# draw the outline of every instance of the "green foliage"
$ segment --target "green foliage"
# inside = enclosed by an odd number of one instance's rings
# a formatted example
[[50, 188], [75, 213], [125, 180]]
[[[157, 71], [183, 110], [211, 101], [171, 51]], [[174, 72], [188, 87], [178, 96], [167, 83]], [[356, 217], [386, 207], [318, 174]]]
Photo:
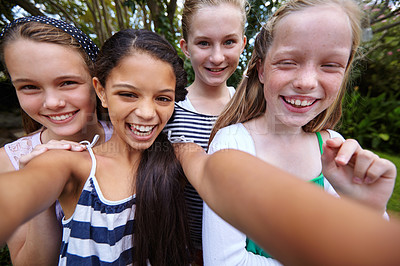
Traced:
[[11, 260], [9, 254], [9, 252], [7, 246], [3, 246], [5, 247], [0, 248], [0, 265], [5, 266], [11, 266], [12, 264], [11, 265]]
[[395, 94], [383, 93], [374, 97], [370, 91], [365, 97], [356, 89], [349, 92], [345, 98], [342, 119], [342, 123], [340, 131], [344, 137], [357, 139], [362, 147], [394, 154], [398, 153], [400, 149], [400, 106], [399, 93]]
[[395, 186], [391, 197], [388, 202], [387, 207], [388, 211], [393, 213], [393, 212], [397, 213], [395, 215], [399, 217], [400, 217], [400, 171], [399, 173], [400, 167], [400, 156], [396, 156], [390, 155], [385, 153], [377, 152], [378, 155], [383, 158], [387, 159], [391, 161], [396, 165], [397, 171], [397, 176]]

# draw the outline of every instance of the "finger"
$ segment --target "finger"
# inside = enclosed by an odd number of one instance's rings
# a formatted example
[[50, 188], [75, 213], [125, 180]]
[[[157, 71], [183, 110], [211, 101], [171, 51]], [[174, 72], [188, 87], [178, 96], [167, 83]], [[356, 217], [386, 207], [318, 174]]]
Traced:
[[341, 138], [337, 137], [333, 138], [326, 140], [325, 144], [331, 148], [341, 148], [339, 147], [343, 144], [343, 140]]
[[42, 147], [38, 149], [31, 152], [31, 153], [21, 156], [19, 162], [19, 167], [22, 168], [30, 161], [34, 158], [38, 156], [48, 150], [46, 147]]
[[335, 145], [329, 145], [328, 141], [327, 143], [324, 143], [322, 147], [323, 151], [321, 158], [323, 165], [326, 164], [331, 163], [335, 158], [339, 149], [335, 147], [337, 146]]
[[374, 160], [379, 158], [379, 157], [370, 151], [366, 150], [359, 150], [355, 156], [354, 173], [354, 177], [352, 178], [357, 180], [357, 184], [361, 179], [361, 182], [364, 182], [364, 180], [367, 175], [368, 170], [371, 166]]
[[378, 158], [373, 161], [367, 172], [365, 180], [365, 183], [370, 184], [374, 183], [375, 182], [380, 178], [395, 179], [396, 177], [396, 167], [393, 163], [388, 160], [380, 158]]
[[335, 159], [336, 162], [340, 165], [345, 165], [349, 163], [353, 156], [358, 151], [362, 150], [360, 146], [356, 140], [350, 139], [346, 139], [342, 144], [339, 150]]
[[81, 151], [86, 149], [86, 146], [82, 144], [76, 142], [63, 140], [60, 141], [56, 140], [52, 140], [48, 142], [48, 143], [39, 145], [37, 146], [38, 148], [45, 147], [49, 149], [50, 150], [59, 149], [77, 151]]

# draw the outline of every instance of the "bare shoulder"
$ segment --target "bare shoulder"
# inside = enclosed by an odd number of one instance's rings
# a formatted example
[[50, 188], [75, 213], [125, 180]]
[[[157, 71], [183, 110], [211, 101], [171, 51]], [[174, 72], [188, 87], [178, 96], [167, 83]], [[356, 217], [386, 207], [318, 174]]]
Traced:
[[0, 173], [6, 173], [4, 172], [14, 171], [15, 169], [12, 164], [6, 152], [4, 147], [0, 148]]

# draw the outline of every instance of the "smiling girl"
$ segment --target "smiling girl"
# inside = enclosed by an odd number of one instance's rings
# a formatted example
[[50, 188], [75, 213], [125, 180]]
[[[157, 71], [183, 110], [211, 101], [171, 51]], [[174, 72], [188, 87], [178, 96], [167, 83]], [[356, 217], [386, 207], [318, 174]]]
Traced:
[[[227, 85], [227, 80], [236, 70], [240, 59], [240, 55], [245, 47], [246, 39], [244, 32], [246, 21], [246, 0], [185, 0], [182, 16], [182, 33], [183, 37], [180, 41], [181, 50], [190, 61], [195, 75], [193, 83], [188, 86], [188, 94], [184, 100], [179, 102], [175, 106], [175, 112], [173, 118], [167, 125], [165, 131], [169, 131], [172, 138], [178, 138], [182, 136], [200, 145], [206, 150], [211, 132], [215, 122], [223, 109], [235, 92], [234, 88]], [[186, 196], [189, 214], [189, 219], [192, 241], [197, 250], [202, 250], [202, 212], [203, 202], [193, 187], [189, 185], [186, 189]], [[201, 258], [201, 251], [197, 257]]]
[[[0, 45], [0, 55], [15, 89], [21, 108], [24, 129], [28, 135], [0, 149], [0, 172], [19, 170], [21, 158], [28, 157], [32, 154], [38, 154], [48, 149], [62, 148], [80, 151], [84, 148], [74, 142], [93, 138], [95, 134], [100, 136], [99, 144], [111, 138], [112, 128], [104, 122], [98, 120], [97, 113], [101, 114], [100, 108], [96, 108], [96, 96], [91, 81], [94, 62], [98, 49], [94, 43], [85, 34], [75, 27], [64, 22], [50, 18], [38, 16], [17, 19], [5, 27], [1, 34]], [[53, 206], [28, 223], [20, 227], [7, 242], [12, 260], [14, 265], [27, 264], [53, 264], [57, 262], [61, 239], [60, 222], [62, 215], [61, 207], [56, 204], [57, 218]], [[54, 142], [54, 140], [64, 140], [61, 142]], [[43, 245], [36, 245], [39, 241]]]
[[[361, 163], [355, 163], [356, 170], [352, 180], [346, 179], [340, 166], [349, 162], [340, 157], [323, 169], [321, 162], [322, 146], [328, 139], [337, 137], [335, 147], [341, 147], [342, 141], [341, 136], [332, 130], [340, 119], [341, 113], [341, 105], [352, 63], [360, 41], [360, 11], [356, 3], [350, 0], [293, 0], [285, 4], [270, 18], [256, 38], [252, 57], [248, 65], [248, 70], [235, 95], [216, 123], [211, 139], [209, 154], [227, 148], [239, 149], [247, 152], [304, 180], [315, 182], [327, 191], [336, 194], [331, 183], [340, 194], [349, 195], [383, 214], [394, 185], [394, 178], [380, 178], [380, 175], [369, 175], [375, 170], [374, 163], [378, 157], [370, 152], [362, 149], [354, 140], [347, 140], [346, 145], [353, 156], [351, 161], [368, 162], [369, 167], [359, 167]], [[205, 205], [204, 210], [203, 245], [205, 265], [237, 265], [278, 264], [269, 255], [243, 234], [226, 223]]]
[[104, 107], [108, 108], [110, 119], [114, 127], [114, 133], [109, 141], [93, 148], [96, 138], [92, 143], [86, 142], [88, 151], [74, 152], [63, 150], [55, 150], [49, 151], [33, 159], [20, 171], [0, 175], [1, 199], [2, 213], [7, 214], [0, 219], [2, 231], [1, 240], [17, 225], [49, 206], [58, 198], [65, 214], [63, 221], [63, 237], [59, 265], [70, 265], [112, 264], [121, 265], [188, 265], [190, 257], [183, 192], [185, 180], [171, 144], [162, 130], [173, 113], [175, 100], [182, 100], [185, 95], [186, 74], [183, 68], [183, 63], [172, 46], [157, 34], [144, 30], [125, 30], [117, 33], [105, 42], [96, 61], [95, 77], [93, 83]]

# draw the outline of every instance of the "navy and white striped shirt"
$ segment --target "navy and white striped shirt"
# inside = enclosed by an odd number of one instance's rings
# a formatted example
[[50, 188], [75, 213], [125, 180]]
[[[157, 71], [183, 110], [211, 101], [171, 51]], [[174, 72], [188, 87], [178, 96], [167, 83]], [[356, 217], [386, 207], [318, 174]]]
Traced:
[[[219, 116], [214, 116], [197, 113], [183, 108], [177, 103], [175, 106], [175, 110], [173, 119], [166, 126], [164, 130], [165, 133], [171, 132], [171, 139], [177, 138], [184, 136], [186, 140], [190, 140], [199, 145], [207, 151], [208, 141], [213, 127], [218, 117]], [[195, 189], [189, 184], [185, 187], [185, 197], [188, 209], [189, 222], [189, 226], [192, 242], [196, 248], [201, 248], [202, 242], [202, 220], [203, 202]]]
[[110, 201], [104, 198], [102, 194], [98, 183], [95, 176], [96, 164], [96, 159], [89, 144], [88, 149], [92, 159], [92, 168], [89, 176], [84, 186], [75, 210], [73, 215], [68, 219], [62, 221], [63, 225], [63, 238], [60, 252], [59, 265], [128, 265], [132, 264], [133, 250], [133, 242], [135, 207], [135, 195], [125, 199], [117, 201]]

